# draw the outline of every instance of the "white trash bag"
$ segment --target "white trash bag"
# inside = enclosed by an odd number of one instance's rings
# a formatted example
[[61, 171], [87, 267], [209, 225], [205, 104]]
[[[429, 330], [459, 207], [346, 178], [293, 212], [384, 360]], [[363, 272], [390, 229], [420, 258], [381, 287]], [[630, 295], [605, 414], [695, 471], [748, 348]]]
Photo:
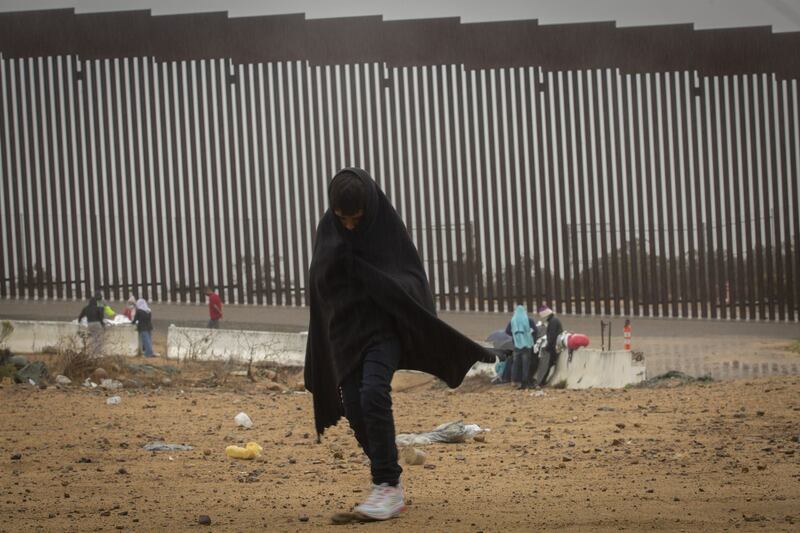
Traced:
[[248, 429], [252, 428], [253, 423], [250, 417], [244, 412], [239, 412], [234, 418], [234, 420], [238, 426], [244, 427]]
[[420, 433], [400, 434], [396, 435], [396, 444], [399, 446], [419, 446], [426, 445], [437, 442], [450, 443], [460, 443], [482, 432], [489, 431], [489, 429], [483, 429], [476, 424], [465, 425], [462, 421], [456, 421], [442, 424], [436, 427], [432, 432]]

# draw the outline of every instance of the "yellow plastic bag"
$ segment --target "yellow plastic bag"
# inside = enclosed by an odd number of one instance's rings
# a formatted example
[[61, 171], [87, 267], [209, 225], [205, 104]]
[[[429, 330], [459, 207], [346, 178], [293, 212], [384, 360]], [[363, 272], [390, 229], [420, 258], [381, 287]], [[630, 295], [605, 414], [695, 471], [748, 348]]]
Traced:
[[254, 442], [248, 442], [244, 448], [242, 447], [233, 445], [226, 447], [225, 452], [227, 456], [233, 458], [250, 460], [260, 456], [263, 449], [260, 445]]

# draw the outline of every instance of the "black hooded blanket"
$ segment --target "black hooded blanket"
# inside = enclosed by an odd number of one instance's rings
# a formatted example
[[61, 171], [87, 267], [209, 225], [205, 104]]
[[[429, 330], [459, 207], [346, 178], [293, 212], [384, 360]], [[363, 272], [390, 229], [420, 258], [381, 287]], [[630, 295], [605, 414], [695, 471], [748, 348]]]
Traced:
[[[419, 370], [435, 375], [454, 388], [460, 385], [467, 372], [476, 361], [494, 361], [494, 355], [437, 318], [431, 291], [421, 260], [404, 224], [387, 198], [367, 172], [352, 167], [341, 171], [356, 174], [367, 186], [368, 192], [364, 215], [354, 231], [346, 230], [329, 207], [318, 225], [310, 268], [307, 288], [310, 305], [310, 320], [305, 362], [305, 386], [313, 395], [315, 422], [318, 435], [345, 415], [339, 392], [340, 383], [360, 364], [363, 346], [355, 341], [357, 334], [331, 336], [331, 324], [343, 320], [358, 324], [356, 301], [361, 302], [364, 294], [381, 317], [390, 320], [403, 349], [399, 368]], [[351, 291], [341, 289], [343, 285], [360, 287]]]

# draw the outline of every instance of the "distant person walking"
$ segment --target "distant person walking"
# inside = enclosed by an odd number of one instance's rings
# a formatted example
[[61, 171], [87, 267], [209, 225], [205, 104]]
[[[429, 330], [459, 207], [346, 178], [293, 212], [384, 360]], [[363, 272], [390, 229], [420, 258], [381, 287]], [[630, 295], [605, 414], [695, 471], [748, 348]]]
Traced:
[[145, 357], [155, 357], [152, 345], [152, 313], [147, 301], [141, 298], [136, 301], [136, 311], [132, 323], [136, 326], [140, 341], [141, 351]]
[[211, 329], [219, 329], [219, 322], [223, 315], [222, 312], [222, 302], [220, 297], [216, 292], [216, 287], [210, 285], [206, 290], [209, 309], [209, 314], [210, 318], [207, 327]]

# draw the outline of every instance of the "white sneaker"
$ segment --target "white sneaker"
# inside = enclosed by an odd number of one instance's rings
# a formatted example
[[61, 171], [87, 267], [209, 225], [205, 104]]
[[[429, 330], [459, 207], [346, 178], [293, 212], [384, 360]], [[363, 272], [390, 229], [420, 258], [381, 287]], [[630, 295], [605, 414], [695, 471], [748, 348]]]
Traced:
[[386, 520], [398, 516], [406, 510], [404, 499], [403, 489], [401, 485], [393, 487], [385, 483], [380, 485], [374, 485], [371, 493], [365, 502], [355, 507], [355, 512], [375, 520]]

